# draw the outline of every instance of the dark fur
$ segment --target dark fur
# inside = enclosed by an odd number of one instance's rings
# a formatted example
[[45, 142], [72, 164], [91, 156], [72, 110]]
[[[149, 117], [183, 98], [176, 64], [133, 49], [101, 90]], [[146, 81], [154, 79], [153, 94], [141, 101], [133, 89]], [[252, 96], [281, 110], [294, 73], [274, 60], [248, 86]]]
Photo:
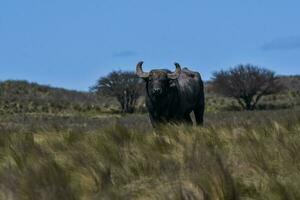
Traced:
[[[192, 124], [190, 113], [194, 111], [196, 122], [199, 126], [203, 124], [204, 105], [204, 97], [203, 82], [199, 73], [191, 71], [186, 68], [182, 69], [178, 78], [173, 80], [167, 78], [167, 73], [172, 73], [168, 70], [151, 70], [149, 78], [145, 79], [146, 83], [146, 105], [148, 109], [149, 114], [152, 125], [155, 127], [161, 123], [165, 123], [169, 122], [173, 123], [184, 122]], [[162, 90], [161, 94], [157, 96], [153, 94], [153, 88], [161, 88]]]

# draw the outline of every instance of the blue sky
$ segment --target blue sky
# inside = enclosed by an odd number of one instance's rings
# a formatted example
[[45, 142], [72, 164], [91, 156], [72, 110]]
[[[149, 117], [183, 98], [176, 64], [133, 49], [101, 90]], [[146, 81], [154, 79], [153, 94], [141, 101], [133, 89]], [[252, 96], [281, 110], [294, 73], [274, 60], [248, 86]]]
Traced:
[[300, 74], [300, 0], [205, 0], [105, 0], [0, 0], [0, 80], [13, 79], [21, 79], [59, 87], [81, 90], [87, 90], [97, 79], [113, 70], [134, 70], [137, 62], [141, 60], [145, 60], [145, 70], [162, 67], [172, 69], [175, 61], [194, 70], [199, 71], [206, 80], [210, 78], [213, 71], [228, 68], [240, 63], [251, 63], [271, 69], [280, 74]]

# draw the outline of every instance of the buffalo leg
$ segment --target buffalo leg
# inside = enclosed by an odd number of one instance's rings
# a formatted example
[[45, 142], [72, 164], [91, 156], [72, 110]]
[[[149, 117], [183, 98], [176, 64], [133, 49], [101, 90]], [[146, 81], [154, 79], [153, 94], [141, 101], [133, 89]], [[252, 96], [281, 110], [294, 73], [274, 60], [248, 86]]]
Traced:
[[203, 125], [203, 121], [204, 109], [204, 104], [199, 104], [194, 111], [195, 118], [196, 120], [196, 124], [199, 125]]
[[157, 123], [153, 116], [149, 113], [149, 116], [152, 127], [155, 128], [157, 127]]
[[162, 123], [162, 120], [156, 118], [152, 115], [149, 113], [150, 122], [151, 122], [153, 128], [155, 129], [159, 127]]
[[193, 125], [193, 122], [191, 118], [190, 113], [186, 113], [184, 116], [184, 122], [190, 125]]

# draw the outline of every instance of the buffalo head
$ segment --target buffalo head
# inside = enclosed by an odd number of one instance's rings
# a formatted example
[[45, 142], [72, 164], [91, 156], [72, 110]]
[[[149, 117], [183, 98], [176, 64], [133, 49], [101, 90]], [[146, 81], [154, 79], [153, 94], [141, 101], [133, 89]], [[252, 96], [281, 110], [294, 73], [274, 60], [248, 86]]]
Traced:
[[160, 70], [156, 69], [149, 72], [143, 72], [142, 66], [144, 62], [139, 62], [136, 67], [136, 74], [141, 78], [145, 80], [147, 84], [147, 91], [149, 95], [158, 97], [161, 96], [165, 95], [170, 87], [174, 81], [175, 80], [179, 77], [181, 69], [180, 65], [177, 63], [175, 63], [176, 68], [175, 72], [171, 72], [168, 70]]

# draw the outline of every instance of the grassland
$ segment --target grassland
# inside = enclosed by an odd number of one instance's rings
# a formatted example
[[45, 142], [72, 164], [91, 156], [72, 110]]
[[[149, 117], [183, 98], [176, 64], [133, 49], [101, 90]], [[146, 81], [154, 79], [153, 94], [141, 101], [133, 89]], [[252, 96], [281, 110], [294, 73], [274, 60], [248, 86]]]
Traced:
[[258, 106], [259, 111], [246, 112], [240, 110], [235, 100], [216, 95], [206, 87], [206, 110], [204, 127], [195, 127], [184, 125], [167, 125], [156, 131], [152, 130], [141, 99], [138, 110], [139, 114], [124, 115], [118, 112], [118, 104], [114, 99], [94, 96], [94, 94], [49, 87], [23, 81], [8, 81], [0, 83], [0, 200], [53, 200], [131, 199], [271, 199], [300, 199], [300, 121], [300, 107], [299, 77], [282, 77], [282, 80], [289, 89], [281, 93], [265, 97]]
[[55, 199], [190, 199], [300, 199], [300, 109], [295, 108], [288, 110], [245, 112], [220, 112], [216, 114], [210, 113], [206, 115], [205, 127], [178, 126], [172, 125], [166, 126], [155, 132], [151, 129], [146, 115], [95, 115], [91, 116], [81, 115], [44, 115], [22, 114], [1, 116], [0, 123], [0, 199], [34, 199], [42, 200]]

